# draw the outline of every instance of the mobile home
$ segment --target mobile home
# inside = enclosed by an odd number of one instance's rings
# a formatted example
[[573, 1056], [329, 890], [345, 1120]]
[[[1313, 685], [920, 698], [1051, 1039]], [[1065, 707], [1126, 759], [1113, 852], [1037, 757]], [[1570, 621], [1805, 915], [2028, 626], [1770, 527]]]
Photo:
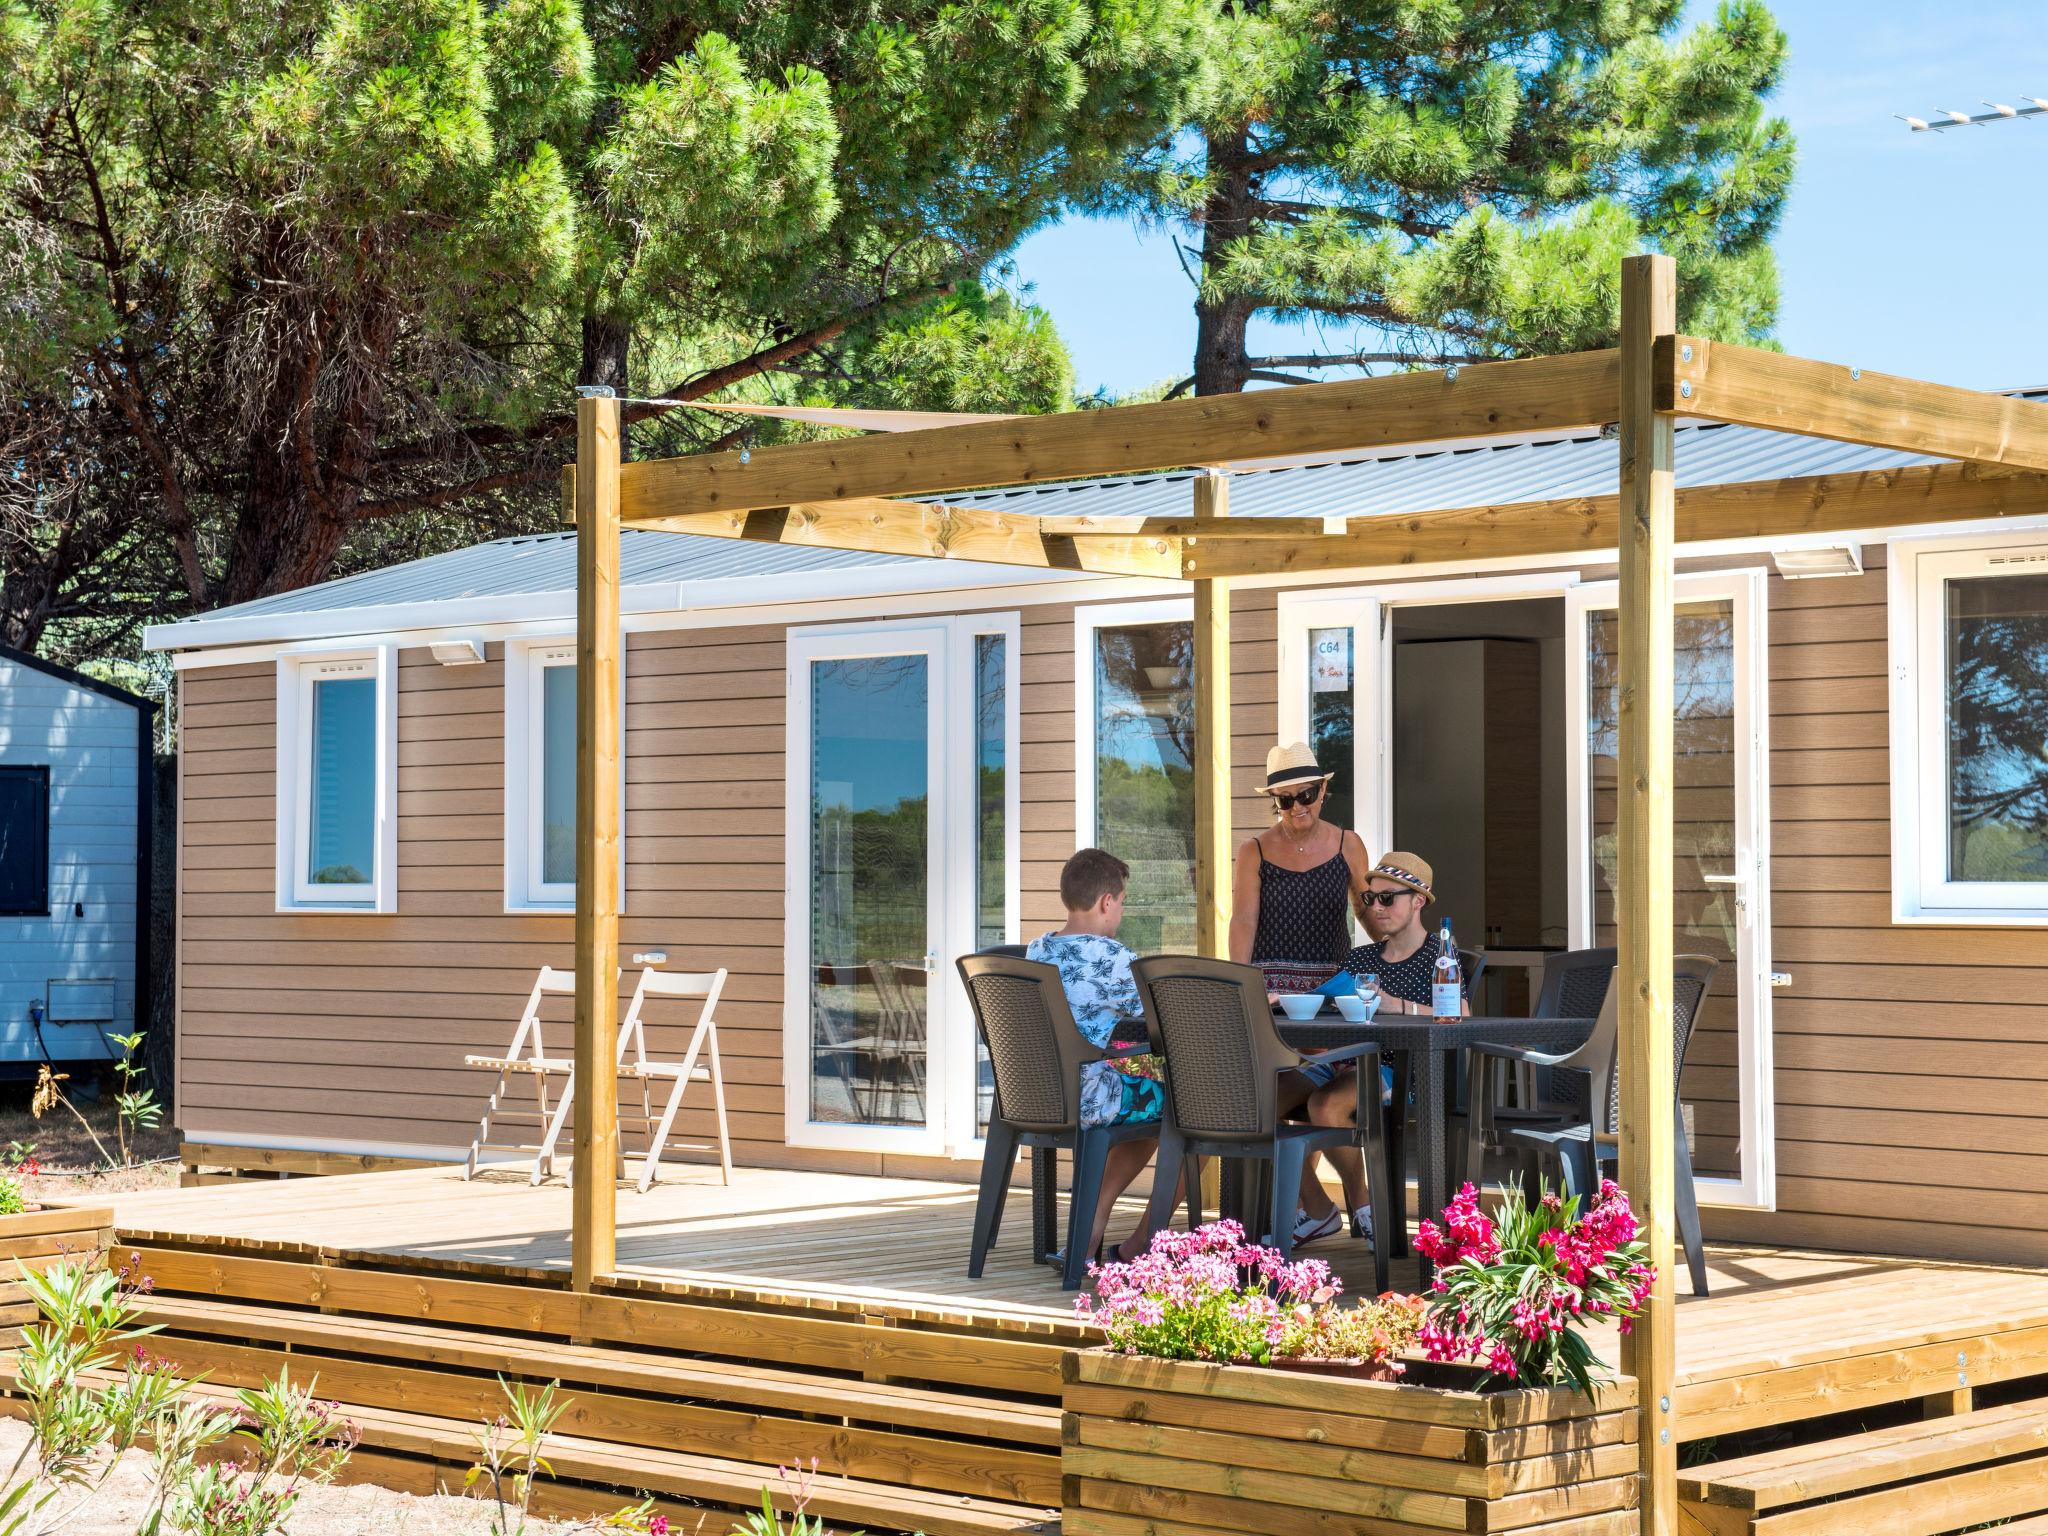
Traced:
[[[730, 971], [719, 1015], [735, 1155], [743, 1164], [971, 1176], [987, 1092], [951, 956], [1057, 924], [1056, 871], [1077, 844], [1101, 843], [1133, 864], [1127, 936], [1141, 950], [1192, 945], [1191, 601], [1185, 584], [624, 532], [624, 954], [662, 952], [670, 969]], [[1677, 646], [1677, 948], [1722, 962], [1683, 1080], [1711, 1236], [1782, 1244], [2048, 1262], [2048, 988], [2048, 506], [2016, 518], [1988, 503], [1981, 523], [1681, 549]], [[503, 1048], [540, 965], [571, 963], [574, 534], [505, 540], [156, 628], [149, 644], [176, 653], [181, 701], [177, 1106], [188, 1141], [447, 1160], [464, 1154], [491, 1081], [462, 1057]], [[1274, 739], [1310, 739], [1338, 773], [1330, 808], [1375, 850], [1410, 847], [1434, 861], [1455, 927], [1517, 1001], [1515, 970], [1551, 948], [1597, 942], [1608, 929], [1616, 689], [1611, 556], [1248, 578], [1231, 583], [1235, 822], [1247, 836], [1265, 813], [1255, 771]], [[1244, 469], [1231, 477], [1232, 515], [1353, 516], [1601, 495], [1616, 484], [1616, 444], [1593, 431]], [[1687, 423], [1678, 429], [1681, 486], [1877, 471], [1928, 460], [1731, 426]], [[1166, 474], [946, 497], [1011, 512], [1175, 515], [1189, 507], [1192, 475]], [[689, 1101], [680, 1136], [712, 1141], [709, 1098]]]

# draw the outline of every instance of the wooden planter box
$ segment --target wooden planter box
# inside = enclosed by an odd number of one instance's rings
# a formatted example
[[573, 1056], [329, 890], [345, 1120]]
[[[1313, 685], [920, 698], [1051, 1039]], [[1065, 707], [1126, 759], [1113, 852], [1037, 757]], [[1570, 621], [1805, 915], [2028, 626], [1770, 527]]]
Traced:
[[97, 1259], [111, 1243], [112, 1211], [111, 1206], [47, 1203], [40, 1209], [20, 1214], [0, 1216], [0, 1326], [11, 1327], [35, 1321], [37, 1310], [19, 1276], [23, 1267], [40, 1271], [71, 1259]]
[[1098, 1350], [1065, 1356], [1062, 1435], [1063, 1536], [1128, 1536], [1189, 1528], [1253, 1536], [1401, 1536], [1411, 1532], [1498, 1532], [1540, 1527], [1545, 1536], [1637, 1536], [1636, 1384], [1625, 1378], [1590, 1398], [1568, 1389], [1535, 1389], [1488, 1393], [1273, 1370], [1128, 1357]]

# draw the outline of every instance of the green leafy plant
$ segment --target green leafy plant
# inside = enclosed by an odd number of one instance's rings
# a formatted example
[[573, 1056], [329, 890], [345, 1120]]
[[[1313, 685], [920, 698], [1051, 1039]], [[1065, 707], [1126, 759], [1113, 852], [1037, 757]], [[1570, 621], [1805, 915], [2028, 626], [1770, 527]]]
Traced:
[[29, 1434], [5, 1475], [5, 1494], [0, 1496], [0, 1536], [42, 1536], [66, 1528], [100, 1492], [122, 1453], [139, 1445], [166, 1421], [186, 1386], [168, 1367], [134, 1346], [155, 1329], [138, 1325], [127, 1273], [80, 1264], [60, 1263], [41, 1273], [23, 1268], [22, 1282], [37, 1305], [42, 1322], [23, 1331], [23, 1343], [15, 1353], [15, 1377]]
[[[476, 1434], [479, 1456], [464, 1478], [465, 1491], [485, 1490], [493, 1503], [488, 1528], [490, 1536], [520, 1536], [526, 1530], [537, 1479], [553, 1474], [544, 1454], [546, 1440], [569, 1405], [570, 1399], [558, 1399], [559, 1381], [535, 1388], [498, 1377], [507, 1409]], [[639, 1536], [668, 1536], [668, 1518], [653, 1512], [653, 1499], [645, 1497], [638, 1503], [587, 1523], [592, 1529], [635, 1533]]]
[[[814, 1455], [807, 1463], [778, 1467], [778, 1479], [790, 1508], [787, 1520], [776, 1506], [773, 1485], [763, 1485], [759, 1510], [749, 1512], [743, 1521], [731, 1528], [731, 1536], [836, 1536], [822, 1517], [808, 1513], [808, 1507], [814, 1498], [818, 1461]], [[843, 1536], [865, 1536], [864, 1532], [854, 1531]]]
[[145, 1036], [143, 1032], [108, 1037], [122, 1052], [113, 1065], [120, 1085], [115, 1096], [120, 1162], [123, 1168], [134, 1166], [136, 1144], [140, 1133], [157, 1129], [162, 1122], [162, 1108], [151, 1089], [138, 1085], [146, 1073], [137, 1056]]
[[520, 1536], [526, 1528], [536, 1478], [552, 1473], [543, 1453], [546, 1438], [569, 1404], [557, 1401], [557, 1381], [536, 1389], [498, 1377], [507, 1403], [507, 1409], [476, 1435], [480, 1456], [465, 1475], [465, 1489], [485, 1487], [492, 1501], [489, 1536]]
[[[268, 1386], [236, 1393], [240, 1409], [198, 1396], [170, 1362], [151, 1356], [141, 1342], [158, 1329], [140, 1324], [135, 1298], [150, 1288], [131, 1262], [119, 1271], [82, 1261], [22, 1275], [43, 1320], [25, 1331], [13, 1365], [29, 1434], [0, 1486], [0, 1536], [50, 1536], [75, 1524], [100, 1495], [123, 1454], [148, 1447], [150, 1480], [136, 1528], [138, 1536], [177, 1530], [191, 1536], [278, 1536], [303, 1486], [332, 1480], [355, 1447], [356, 1432], [328, 1405], [281, 1375]], [[235, 1437], [247, 1443], [239, 1460], [219, 1460], [219, 1448]]]
[[[281, 1531], [307, 1487], [330, 1483], [348, 1461], [361, 1437], [355, 1427], [340, 1417], [336, 1405], [315, 1399], [312, 1385], [297, 1388], [283, 1374], [264, 1387], [237, 1392], [242, 1412], [224, 1414], [245, 1454], [232, 1461], [216, 1460], [195, 1467], [178, 1445], [175, 1476], [160, 1474], [159, 1485], [175, 1489], [169, 1504], [172, 1526], [193, 1536], [273, 1536]], [[188, 1416], [199, 1420], [209, 1410], [199, 1409]]]
[[0, 1215], [11, 1215], [23, 1213], [28, 1208], [21, 1180], [12, 1174], [0, 1173]]

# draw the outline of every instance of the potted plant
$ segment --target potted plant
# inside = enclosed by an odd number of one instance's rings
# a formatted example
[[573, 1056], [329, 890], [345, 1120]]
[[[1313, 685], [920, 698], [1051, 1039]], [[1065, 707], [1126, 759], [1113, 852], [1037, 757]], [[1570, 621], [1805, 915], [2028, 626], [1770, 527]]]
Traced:
[[1518, 1183], [1506, 1185], [1494, 1218], [1486, 1215], [1470, 1182], [1443, 1212], [1444, 1225], [1423, 1221], [1414, 1246], [1438, 1267], [1418, 1341], [1431, 1361], [1469, 1361], [1483, 1368], [1482, 1386], [1514, 1381], [1539, 1386], [1568, 1385], [1590, 1395], [1603, 1367], [1581, 1330], [1588, 1321], [1611, 1318], [1628, 1334], [1655, 1280], [1628, 1199], [1615, 1183], [1605, 1180], [1590, 1207], [1581, 1215], [1580, 1200], [1540, 1187], [1537, 1203], [1529, 1206]]
[[[1545, 1200], [1495, 1229], [1468, 1188], [1423, 1235], [1446, 1267], [1428, 1298], [1388, 1296], [1344, 1306], [1326, 1265], [1247, 1245], [1234, 1223], [1160, 1236], [1140, 1261], [1094, 1270], [1096, 1295], [1076, 1303], [1081, 1316], [1102, 1326], [1106, 1345], [1066, 1356], [1063, 1528], [1080, 1536], [1126, 1530], [1134, 1520], [1259, 1536], [1278, 1531], [1349, 1531], [1370, 1520], [1449, 1530], [1505, 1531], [1584, 1520], [1604, 1533], [1636, 1530], [1635, 1383], [1596, 1380], [1597, 1362], [1576, 1330], [1597, 1317], [1634, 1315], [1644, 1275], [1618, 1190], [1581, 1219], [1573, 1202]], [[1546, 1297], [1537, 1311], [1519, 1314], [1506, 1289], [1513, 1274]]]

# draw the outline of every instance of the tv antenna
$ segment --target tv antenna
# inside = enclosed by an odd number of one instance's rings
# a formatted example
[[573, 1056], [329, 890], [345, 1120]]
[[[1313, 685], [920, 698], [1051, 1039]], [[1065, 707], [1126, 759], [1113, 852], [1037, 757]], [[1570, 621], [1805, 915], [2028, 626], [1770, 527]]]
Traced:
[[2036, 116], [2048, 115], [2048, 99], [2037, 97], [2022, 97], [2026, 105], [2016, 107], [2008, 104], [1987, 101], [1982, 104], [1990, 110], [1973, 114], [1945, 108], [1939, 109], [1929, 118], [1894, 113], [1914, 133], [1944, 131], [1965, 126], [1983, 126], [2004, 121]]

